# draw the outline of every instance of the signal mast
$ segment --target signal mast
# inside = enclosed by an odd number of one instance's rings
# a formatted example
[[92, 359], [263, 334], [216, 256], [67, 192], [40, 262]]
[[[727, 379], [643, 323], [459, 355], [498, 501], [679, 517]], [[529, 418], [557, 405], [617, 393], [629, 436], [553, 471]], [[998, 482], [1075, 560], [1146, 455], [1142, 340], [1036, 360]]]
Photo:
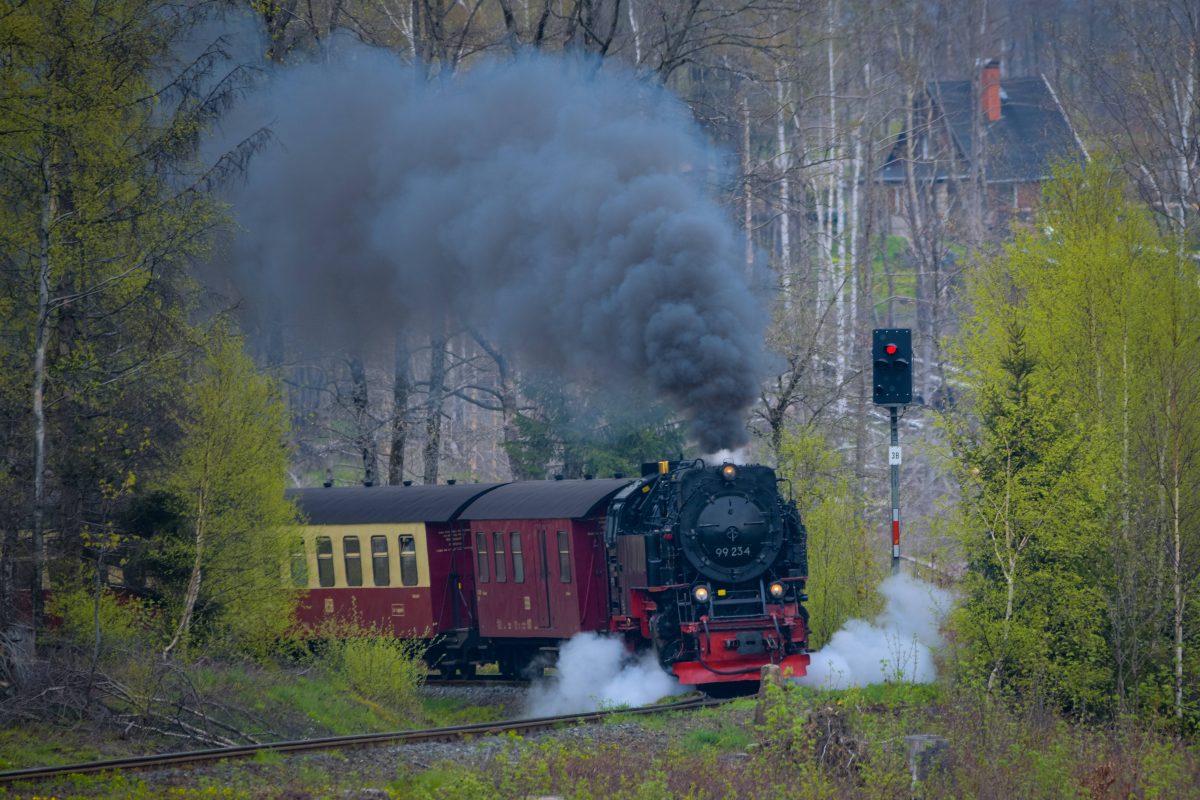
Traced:
[[898, 431], [898, 410], [912, 402], [912, 357], [911, 328], [887, 328], [873, 330], [873, 402], [877, 405], [888, 407], [890, 420], [890, 439], [889, 456], [891, 491], [892, 565], [892, 575], [899, 574], [900, 550], [900, 523], [899, 478], [901, 459]]

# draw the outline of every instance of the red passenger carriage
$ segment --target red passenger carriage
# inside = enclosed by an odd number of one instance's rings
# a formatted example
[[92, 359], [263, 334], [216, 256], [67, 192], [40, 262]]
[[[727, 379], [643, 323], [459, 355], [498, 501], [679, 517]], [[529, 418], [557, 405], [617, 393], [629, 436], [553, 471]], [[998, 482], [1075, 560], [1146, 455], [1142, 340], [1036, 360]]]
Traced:
[[293, 570], [307, 590], [298, 616], [315, 627], [327, 620], [350, 620], [403, 637], [430, 637], [429, 659], [444, 673], [472, 674], [479, 663], [496, 662], [503, 674], [517, 675], [553, 662], [561, 642], [582, 631], [606, 632], [622, 636], [634, 648], [653, 647], [663, 666], [685, 684], [699, 685], [757, 680], [759, 667], [772, 662], [801, 676], [807, 667], [806, 536], [792, 500], [781, 496], [773, 470], [764, 467], [707, 466], [698, 461], [650, 464], [640, 480], [531, 481], [500, 484], [314, 489], [293, 491], [309, 521]]

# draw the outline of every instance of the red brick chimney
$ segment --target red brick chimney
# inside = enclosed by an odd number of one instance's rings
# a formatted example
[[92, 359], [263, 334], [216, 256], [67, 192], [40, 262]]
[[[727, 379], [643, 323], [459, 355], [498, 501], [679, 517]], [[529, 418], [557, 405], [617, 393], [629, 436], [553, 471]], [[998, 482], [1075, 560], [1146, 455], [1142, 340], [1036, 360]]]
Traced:
[[1000, 82], [1000, 64], [998, 60], [992, 59], [985, 64], [982, 70], [981, 89], [981, 106], [988, 122], [994, 122], [1000, 119], [1001, 113]]

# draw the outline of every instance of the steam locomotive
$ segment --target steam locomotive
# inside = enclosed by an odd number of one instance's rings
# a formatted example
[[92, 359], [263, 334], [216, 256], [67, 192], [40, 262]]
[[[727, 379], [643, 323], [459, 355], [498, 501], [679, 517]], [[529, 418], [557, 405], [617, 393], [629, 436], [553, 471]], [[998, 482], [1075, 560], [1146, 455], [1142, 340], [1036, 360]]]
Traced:
[[299, 621], [318, 626], [332, 618], [351, 620], [403, 636], [428, 638], [427, 659], [445, 674], [472, 675], [480, 664], [495, 662], [503, 674], [519, 675], [553, 662], [560, 644], [582, 630], [621, 636], [634, 651], [653, 647], [664, 667], [686, 685], [706, 686], [757, 680], [762, 665], [775, 663], [799, 677], [807, 669], [806, 536], [793, 501], [782, 496], [774, 471], [765, 466], [725, 464], [710, 467], [700, 460], [644, 464], [640, 479], [526, 481], [498, 484], [303, 489], [292, 492], [309, 521], [293, 559], [292, 572], [303, 592]]
[[653, 645], [662, 665], [686, 685], [757, 679], [762, 664], [774, 663], [800, 677], [808, 665], [805, 585], [807, 570], [807, 536], [793, 502], [781, 496], [774, 471], [764, 466], [706, 465], [701, 461], [683, 463], [659, 462], [656, 470], [617, 493], [608, 509], [605, 544], [616, 554], [610, 582], [619, 605], [612, 617], [612, 630], [630, 632]]

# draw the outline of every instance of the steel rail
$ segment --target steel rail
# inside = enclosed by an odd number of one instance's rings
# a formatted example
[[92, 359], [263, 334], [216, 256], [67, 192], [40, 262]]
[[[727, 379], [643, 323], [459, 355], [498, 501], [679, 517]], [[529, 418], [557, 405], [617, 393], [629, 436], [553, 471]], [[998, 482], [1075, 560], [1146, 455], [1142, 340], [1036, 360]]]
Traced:
[[298, 752], [388, 744], [461, 739], [465, 737], [515, 731], [526, 732], [550, 729], [575, 723], [592, 723], [615, 714], [642, 715], [715, 706], [728, 701], [704, 697], [674, 703], [634, 708], [618, 708], [575, 714], [412, 730], [244, 745], [142, 756], [136, 756], [57, 766], [27, 768], [0, 772], [0, 784], [117, 770], [136, 770], [249, 757], [261, 752]]
[[531, 684], [531, 680], [512, 679], [496, 676], [477, 676], [473, 678], [445, 678], [436, 675], [425, 678], [424, 685], [434, 687], [468, 687], [475, 688], [498, 687], [528, 688]]

